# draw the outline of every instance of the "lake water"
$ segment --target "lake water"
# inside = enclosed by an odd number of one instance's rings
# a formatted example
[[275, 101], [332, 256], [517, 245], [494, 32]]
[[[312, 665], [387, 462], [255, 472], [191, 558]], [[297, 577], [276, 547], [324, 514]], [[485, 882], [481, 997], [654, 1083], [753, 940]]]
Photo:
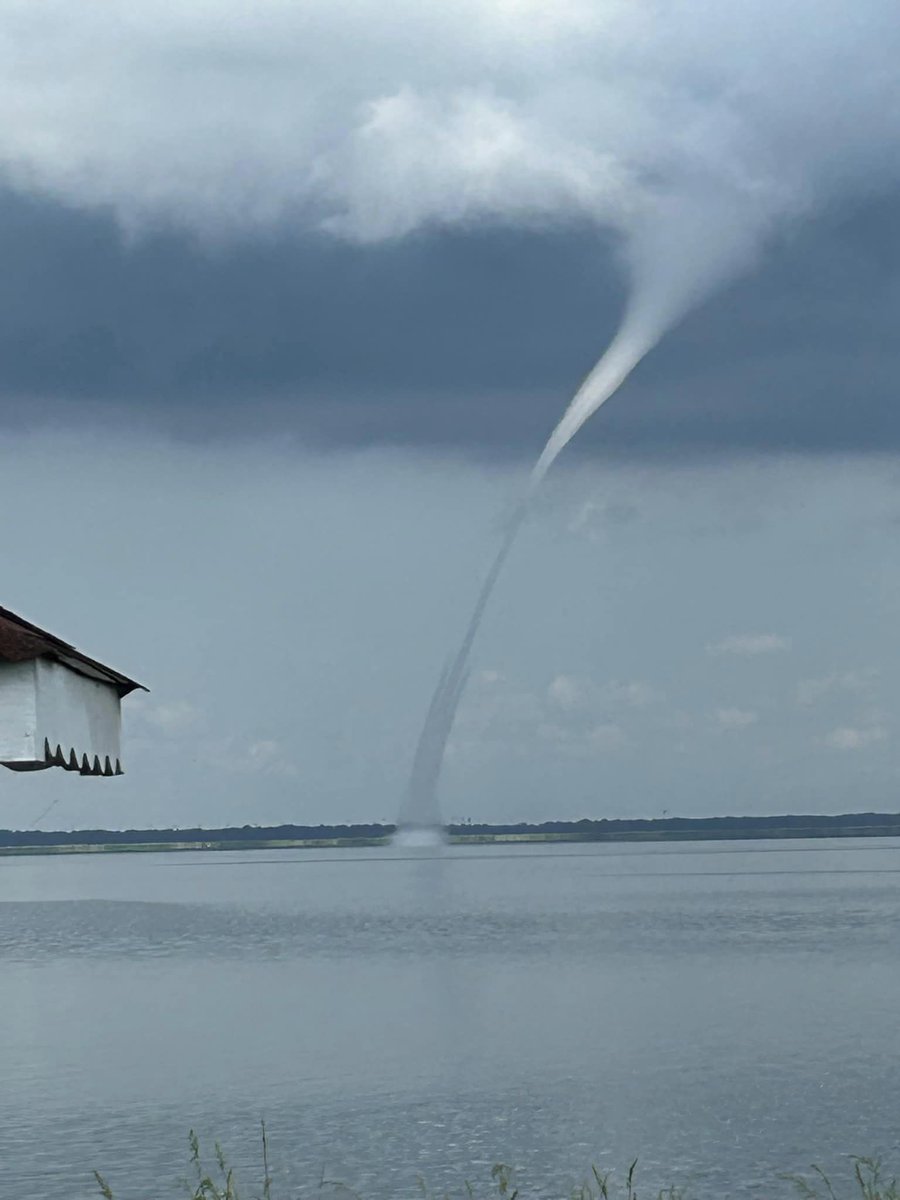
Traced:
[[674, 1181], [697, 1197], [791, 1194], [775, 1176], [817, 1160], [841, 1167], [841, 1153], [881, 1153], [900, 1167], [900, 841], [878, 840], [452, 849], [433, 860], [389, 850], [127, 855], [0, 859], [0, 1197], [70, 1200], [94, 1194], [93, 1167], [107, 1174], [118, 1200], [174, 1197], [187, 1167], [187, 1130], [221, 1140], [253, 1192], [259, 1178], [258, 1121], [268, 1122], [276, 1200], [314, 1193], [324, 1172], [375, 1200], [418, 1195], [417, 1173], [458, 1193], [465, 1178], [484, 1182], [494, 1161], [515, 1163], [528, 1195], [562, 1195], [596, 1163], [622, 1171], [636, 1155], [645, 1193]]

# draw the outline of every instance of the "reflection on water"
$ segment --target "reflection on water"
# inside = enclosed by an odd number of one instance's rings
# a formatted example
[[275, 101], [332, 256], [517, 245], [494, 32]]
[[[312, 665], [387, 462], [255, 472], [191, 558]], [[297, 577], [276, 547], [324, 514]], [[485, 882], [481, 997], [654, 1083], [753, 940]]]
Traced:
[[900, 842], [844, 842], [448, 849], [435, 857], [389, 850], [0, 859], [0, 1194], [66, 1199], [91, 1193], [90, 1168], [103, 1167], [123, 1199], [160, 1193], [156, 1180], [177, 1181], [191, 1124], [227, 1142], [240, 1166], [255, 1166], [257, 1121], [265, 1114], [284, 1190], [318, 1181], [323, 1167], [377, 1199], [415, 1194], [417, 1171], [439, 1186], [480, 1174], [499, 1157], [518, 1163], [535, 1191], [559, 1192], [594, 1160], [620, 1166], [640, 1153], [648, 1186], [683, 1181], [696, 1196], [768, 1192], [774, 1173], [849, 1151], [890, 1153], [899, 1147], [896, 1008], [900, 987]]

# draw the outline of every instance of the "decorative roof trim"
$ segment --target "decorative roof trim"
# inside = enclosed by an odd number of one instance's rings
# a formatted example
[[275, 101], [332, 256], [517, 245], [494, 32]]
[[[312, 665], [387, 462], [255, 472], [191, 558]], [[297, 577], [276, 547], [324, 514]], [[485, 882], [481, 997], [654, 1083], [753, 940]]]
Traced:
[[107, 777], [118, 776], [124, 774], [119, 758], [112, 759], [106, 755], [103, 760], [97, 754], [92, 757], [85, 753], [79, 757], [74, 747], [65, 752], [59, 743], [53, 751], [47, 738], [44, 742], [44, 760], [23, 762], [9, 761], [0, 764], [14, 771], [27, 772], [46, 769], [56, 766], [87, 776], [102, 776]]

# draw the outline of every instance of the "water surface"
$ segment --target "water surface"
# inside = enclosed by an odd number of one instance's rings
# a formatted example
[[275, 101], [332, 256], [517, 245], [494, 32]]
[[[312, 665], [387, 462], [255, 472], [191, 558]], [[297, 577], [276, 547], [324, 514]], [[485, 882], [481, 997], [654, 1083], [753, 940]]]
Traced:
[[677, 1181], [696, 1196], [773, 1195], [775, 1173], [855, 1152], [900, 1156], [900, 1084], [897, 1067], [900, 984], [900, 840], [455, 848], [434, 860], [394, 849], [0, 858], [0, 1195], [69, 1200], [94, 1194], [90, 1170], [101, 1167], [122, 1200], [176, 1195], [190, 1126], [222, 1141], [244, 1174], [258, 1176], [257, 1124], [264, 1115], [271, 1136], [276, 1197], [314, 1191], [324, 1171], [378, 1200], [418, 1194], [417, 1172], [438, 1188], [485, 1176], [498, 1158], [515, 1163], [532, 1193], [562, 1195], [595, 1162], [621, 1168], [637, 1155], [650, 1188]]

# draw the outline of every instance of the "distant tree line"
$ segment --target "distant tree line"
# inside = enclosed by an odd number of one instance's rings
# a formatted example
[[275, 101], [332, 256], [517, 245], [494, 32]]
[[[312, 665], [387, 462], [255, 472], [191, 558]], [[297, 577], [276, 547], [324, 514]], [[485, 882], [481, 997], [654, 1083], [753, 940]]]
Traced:
[[62, 831], [13, 830], [0, 830], [0, 847], [48, 845], [110, 845], [224, 842], [231, 841], [243, 843], [258, 841], [325, 840], [343, 838], [376, 838], [388, 836], [394, 831], [394, 826], [377, 824], [356, 824], [352, 825], [323, 825], [313, 826], [281, 825], [269, 827], [246, 825], [241, 827], [207, 828], [200, 827], [184, 828], [110, 830], [98, 829]]
[[[450, 835], [478, 837], [499, 837], [521, 835], [582, 840], [631, 840], [642, 837], [679, 839], [828, 836], [900, 834], [900, 814], [864, 813], [835, 815], [728, 816], [701, 818], [609, 819], [501, 824], [467, 822], [448, 826]], [[256, 826], [248, 824], [240, 827], [46, 831], [30, 830], [0, 830], [0, 848], [9, 847], [173, 844], [234, 843], [244, 845], [266, 842], [353, 840], [385, 839], [395, 831], [395, 825], [372, 823], [368, 824]]]
[[839, 835], [850, 829], [872, 831], [891, 830], [900, 831], [900, 814], [863, 813], [859, 814], [819, 815], [729, 816], [698, 818], [673, 817], [618, 819], [584, 819], [577, 821], [548, 821], [536, 824], [522, 823], [504, 825], [475, 823], [470, 821], [449, 827], [450, 833], [497, 836], [523, 834], [558, 836], [573, 835], [600, 840], [629, 834], [668, 835], [684, 835], [701, 838], [713, 835], [739, 836], [758, 835], [777, 830], [786, 833], [814, 833], [819, 836]]

